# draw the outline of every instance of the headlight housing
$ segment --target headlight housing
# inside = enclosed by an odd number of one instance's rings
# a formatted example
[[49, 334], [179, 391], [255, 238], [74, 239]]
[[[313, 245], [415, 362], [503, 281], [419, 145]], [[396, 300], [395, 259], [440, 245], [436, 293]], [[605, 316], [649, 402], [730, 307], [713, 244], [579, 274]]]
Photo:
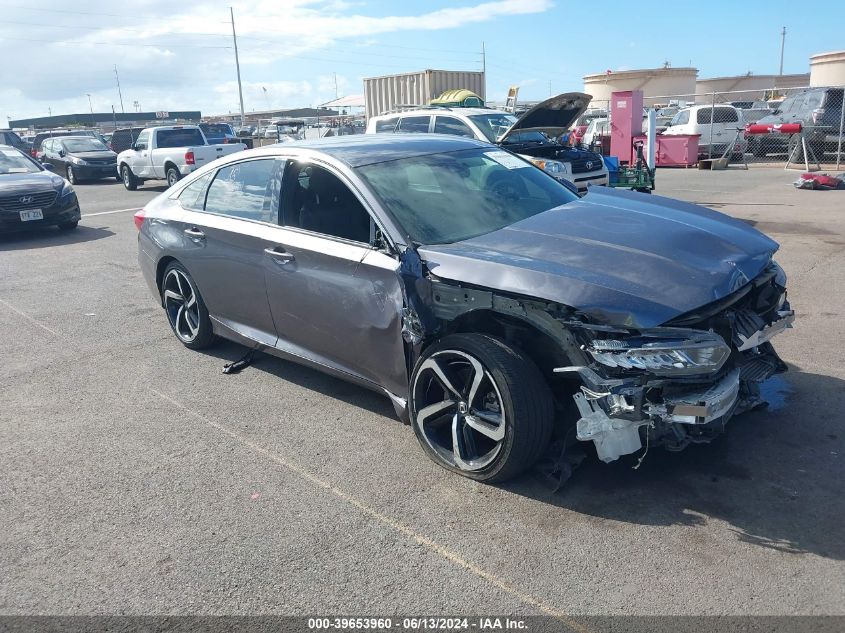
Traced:
[[563, 162], [555, 160], [545, 159], [536, 159], [531, 159], [531, 161], [534, 165], [553, 175], [560, 175], [566, 172], [566, 168]]
[[596, 339], [584, 349], [598, 362], [608, 367], [643, 371], [662, 376], [684, 376], [714, 373], [720, 369], [731, 353], [730, 348], [718, 334], [710, 332], [670, 328], [660, 328], [639, 333], [623, 339]]
[[64, 198], [73, 195], [75, 192], [73, 186], [66, 180], [65, 180], [59, 197]]
[[70, 156], [72, 157], [69, 157], [70, 162], [77, 165], [87, 165], [88, 163], [84, 160], [80, 158], [74, 156]]

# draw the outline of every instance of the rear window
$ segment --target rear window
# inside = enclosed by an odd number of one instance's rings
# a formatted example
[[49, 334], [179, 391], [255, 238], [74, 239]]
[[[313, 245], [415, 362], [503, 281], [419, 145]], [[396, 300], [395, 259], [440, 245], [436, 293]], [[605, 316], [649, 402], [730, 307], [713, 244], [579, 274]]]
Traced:
[[233, 135], [233, 131], [231, 127], [227, 124], [201, 124], [200, 129], [207, 135], [219, 136], [222, 135]]
[[697, 124], [711, 124], [711, 118], [713, 123], [738, 123], [737, 111], [733, 108], [723, 107], [716, 107], [714, 108], [702, 108], [697, 111]]
[[190, 128], [186, 129], [157, 130], [157, 148], [174, 148], [201, 145], [205, 145], [205, 140], [200, 130], [195, 128]]
[[401, 119], [397, 131], [405, 133], [428, 133], [431, 116], [409, 116]]
[[378, 133], [390, 133], [394, 132], [397, 120], [396, 118], [387, 119], [376, 121], [375, 132]]

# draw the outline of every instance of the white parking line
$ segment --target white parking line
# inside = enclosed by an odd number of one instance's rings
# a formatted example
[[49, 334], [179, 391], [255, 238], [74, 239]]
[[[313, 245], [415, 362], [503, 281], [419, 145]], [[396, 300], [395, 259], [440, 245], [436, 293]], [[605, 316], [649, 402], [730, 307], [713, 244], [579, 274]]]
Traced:
[[141, 210], [141, 206], [136, 208], [131, 208], [99, 212], [83, 214], [82, 213], [81, 217], [87, 217], [119, 213], [124, 212], [137, 211]]
[[35, 325], [53, 335], [57, 337], [62, 337], [59, 333], [43, 324], [37, 320], [20, 310], [16, 308], [4, 300], [0, 299], [0, 303], [7, 307], [11, 311], [23, 317]]
[[590, 628], [576, 621], [542, 600], [515, 587], [500, 577], [468, 560], [431, 538], [419, 533], [411, 527], [375, 509], [351, 494], [342, 490], [300, 465], [252, 441], [240, 434], [202, 415], [154, 388], [150, 388], [151, 392], [201, 422], [220, 431], [253, 451], [262, 455], [320, 488], [324, 489], [343, 501], [355, 507], [380, 523], [411, 539], [421, 546], [426, 548], [525, 603], [559, 620], [580, 633], [592, 633]]

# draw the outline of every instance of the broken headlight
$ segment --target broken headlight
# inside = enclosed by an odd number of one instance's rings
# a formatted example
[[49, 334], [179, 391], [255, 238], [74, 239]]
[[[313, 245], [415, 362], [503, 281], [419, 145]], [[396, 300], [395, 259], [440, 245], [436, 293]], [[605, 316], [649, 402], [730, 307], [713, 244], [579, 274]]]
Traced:
[[599, 363], [608, 367], [646, 371], [661, 376], [679, 376], [714, 373], [720, 369], [730, 354], [730, 349], [721, 336], [711, 332], [663, 328], [650, 331], [645, 331], [631, 337], [610, 339], [594, 339], [585, 349]]

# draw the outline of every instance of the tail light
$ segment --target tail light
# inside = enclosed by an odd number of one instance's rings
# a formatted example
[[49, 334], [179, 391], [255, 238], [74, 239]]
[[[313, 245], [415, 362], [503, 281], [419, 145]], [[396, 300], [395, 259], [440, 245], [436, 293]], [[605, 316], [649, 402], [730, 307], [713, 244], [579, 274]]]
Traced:
[[144, 221], [145, 217], [145, 209], [142, 209], [136, 212], [133, 217], [135, 225], [137, 230], [140, 231]]
[[32, 158], [37, 158], [37, 150], [33, 148], [33, 149], [30, 150], [30, 154]]
[[190, 151], [189, 151], [185, 153], [185, 163], [188, 165], [194, 165], [195, 163], [195, 157], [194, 152]]
[[821, 120], [825, 112], [825, 108], [817, 108], [812, 111], [812, 120], [814, 124], [818, 124]]

